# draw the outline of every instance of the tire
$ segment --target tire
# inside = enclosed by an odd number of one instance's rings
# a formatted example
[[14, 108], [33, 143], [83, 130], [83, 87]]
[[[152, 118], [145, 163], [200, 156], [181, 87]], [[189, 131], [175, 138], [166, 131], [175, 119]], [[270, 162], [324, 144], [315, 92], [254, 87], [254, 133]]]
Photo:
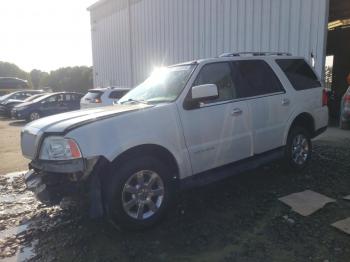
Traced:
[[39, 112], [33, 111], [35, 112], [30, 113], [30, 114], [27, 119], [27, 122], [31, 122], [41, 118], [41, 116]]
[[296, 126], [291, 129], [288, 136], [287, 141], [285, 152], [285, 161], [287, 164], [288, 168], [296, 171], [300, 171], [304, 169], [309, 163], [311, 158], [312, 152], [312, 145], [310, 135], [308, 131], [305, 128]]
[[[172, 175], [167, 172], [167, 167], [160, 161], [153, 157], [140, 157], [125, 163], [119, 167], [115, 167], [111, 169], [111, 181], [107, 195], [107, 207], [109, 218], [122, 228], [134, 230], [141, 230], [152, 226], [161, 221], [172, 202], [175, 190], [175, 182], [172, 178]], [[152, 185], [149, 184], [151, 176], [153, 181]]]

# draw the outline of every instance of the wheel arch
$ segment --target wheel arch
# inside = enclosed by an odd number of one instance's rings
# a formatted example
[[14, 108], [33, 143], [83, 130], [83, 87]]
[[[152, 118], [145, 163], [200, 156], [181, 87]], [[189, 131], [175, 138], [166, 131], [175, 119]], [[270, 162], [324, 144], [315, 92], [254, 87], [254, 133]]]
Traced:
[[299, 126], [305, 128], [309, 133], [312, 139], [313, 138], [315, 137], [315, 120], [313, 116], [310, 113], [306, 112], [301, 112], [303, 113], [299, 113], [298, 115], [294, 117], [293, 121], [291, 121], [287, 130], [288, 130], [285, 136], [284, 143], [285, 144], [286, 144], [288, 137], [291, 131], [295, 126]]
[[113, 166], [119, 166], [126, 161], [131, 161], [129, 160], [136, 157], [147, 156], [153, 156], [162, 161], [166, 165], [170, 168], [172, 174], [177, 180], [179, 177], [179, 165], [175, 157], [169, 150], [162, 146], [155, 144], [144, 144], [135, 146], [128, 149], [116, 157], [112, 162]]

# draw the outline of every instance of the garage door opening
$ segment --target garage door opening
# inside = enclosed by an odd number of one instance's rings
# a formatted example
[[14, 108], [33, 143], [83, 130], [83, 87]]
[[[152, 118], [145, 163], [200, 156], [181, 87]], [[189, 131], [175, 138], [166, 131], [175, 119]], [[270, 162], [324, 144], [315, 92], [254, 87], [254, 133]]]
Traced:
[[330, 114], [332, 118], [339, 118], [340, 101], [348, 86], [346, 79], [350, 71], [350, 2], [347, 0], [331, 0], [330, 3], [329, 22], [328, 27], [327, 54], [325, 76], [326, 87], [332, 90], [330, 100], [329, 102]]

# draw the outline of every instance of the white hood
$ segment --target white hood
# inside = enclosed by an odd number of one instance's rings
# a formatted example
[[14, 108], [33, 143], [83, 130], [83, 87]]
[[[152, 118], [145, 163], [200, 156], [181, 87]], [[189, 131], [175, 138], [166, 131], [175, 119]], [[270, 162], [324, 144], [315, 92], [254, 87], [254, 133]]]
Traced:
[[30, 123], [23, 128], [23, 131], [30, 130], [36, 130], [41, 133], [47, 132], [54, 133], [59, 133], [64, 132], [72, 128], [102, 119], [119, 115], [120, 114], [137, 110], [141, 110], [152, 106], [149, 105], [141, 104], [132, 105], [117, 105], [106, 107], [97, 108], [80, 110], [51, 116], [40, 119]]

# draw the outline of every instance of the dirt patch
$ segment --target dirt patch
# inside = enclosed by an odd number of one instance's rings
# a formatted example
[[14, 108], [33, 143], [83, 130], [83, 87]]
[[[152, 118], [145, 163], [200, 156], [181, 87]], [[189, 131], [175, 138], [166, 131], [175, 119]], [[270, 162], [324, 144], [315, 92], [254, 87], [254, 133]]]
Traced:
[[11, 172], [23, 170], [27, 169], [28, 161], [23, 157], [21, 153], [20, 142], [20, 134], [21, 130], [25, 123], [26, 122], [20, 121], [16, 121], [5, 119], [0, 117], [0, 157], [1, 155], [0, 164], [0, 175], [5, 174]]
[[[0, 258], [9, 257], [13, 254], [19, 255], [20, 248], [32, 248], [34, 253], [27, 257], [32, 261], [257, 261], [350, 261], [350, 237], [331, 226], [334, 222], [350, 217], [350, 202], [341, 198], [350, 194], [350, 140], [344, 139], [340, 141], [320, 140], [315, 142], [312, 163], [306, 170], [300, 173], [288, 172], [277, 163], [201, 188], [183, 192], [178, 197], [177, 203], [163, 223], [152, 229], [141, 232], [122, 232], [101, 221], [89, 221], [86, 209], [80, 202], [65, 201], [62, 207], [47, 207], [37, 202], [29, 192], [25, 191], [21, 176], [0, 177], [1, 197], [8, 198], [8, 201], [0, 201], [0, 237], [0, 251]], [[283, 196], [308, 189], [312, 190], [336, 199], [337, 203], [331, 203], [312, 215], [305, 217], [300, 216], [277, 199]]]

